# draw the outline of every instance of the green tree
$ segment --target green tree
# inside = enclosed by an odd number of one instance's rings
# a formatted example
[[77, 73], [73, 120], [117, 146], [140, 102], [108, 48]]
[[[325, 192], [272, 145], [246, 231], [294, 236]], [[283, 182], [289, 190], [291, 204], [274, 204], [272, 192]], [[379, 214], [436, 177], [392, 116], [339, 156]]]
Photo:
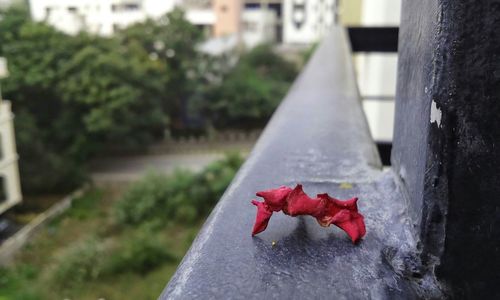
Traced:
[[191, 96], [196, 87], [199, 83], [198, 76], [198, 72], [200, 57], [196, 49], [196, 45], [201, 41], [203, 36], [201, 31], [195, 26], [186, 20], [183, 11], [179, 9], [174, 9], [173, 11], [165, 15], [158, 20], [148, 20], [144, 22], [133, 25], [119, 32], [118, 37], [123, 45], [131, 49], [135, 49], [142, 48], [152, 59], [164, 64], [165, 71], [163, 76], [159, 76], [163, 81], [163, 95], [162, 102], [164, 111], [170, 116], [172, 130], [184, 130], [188, 125], [186, 122], [186, 113], [187, 101]]
[[198, 98], [193, 110], [199, 114], [204, 115], [212, 125], [219, 129], [232, 128], [249, 129], [263, 127], [285, 95], [297, 73], [295, 66], [274, 53], [270, 45], [263, 45], [255, 48], [242, 56], [235, 67], [225, 74], [220, 84], [214, 84], [207, 87], [203, 96]]
[[162, 135], [167, 119], [162, 110], [163, 82], [157, 79], [165, 73], [162, 65], [153, 61], [145, 51], [126, 47], [113, 38], [101, 38], [88, 35], [68, 36], [43, 23], [33, 23], [21, 9], [15, 8], [4, 12], [0, 21], [1, 39], [0, 51], [9, 61], [10, 76], [2, 82], [4, 95], [13, 101], [13, 110], [16, 115], [15, 124], [18, 147], [22, 185], [25, 192], [67, 190], [79, 184], [86, 175], [84, 164], [89, 157], [99, 151], [104, 146], [112, 143], [124, 146], [142, 146]]
[[94, 41], [75, 53], [71, 60], [64, 64], [59, 71], [63, 79], [57, 84], [57, 92], [62, 98], [64, 105], [71, 107], [80, 114], [83, 130], [79, 131], [83, 138], [93, 141], [99, 144], [118, 143], [126, 146], [143, 145], [151, 142], [162, 134], [166, 123], [166, 119], [161, 108], [162, 87], [156, 77], [162, 73], [161, 68], [150, 60], [148, 56], [130, 55], [128, 51], [112, 40], [102, 40], [100, 45]]

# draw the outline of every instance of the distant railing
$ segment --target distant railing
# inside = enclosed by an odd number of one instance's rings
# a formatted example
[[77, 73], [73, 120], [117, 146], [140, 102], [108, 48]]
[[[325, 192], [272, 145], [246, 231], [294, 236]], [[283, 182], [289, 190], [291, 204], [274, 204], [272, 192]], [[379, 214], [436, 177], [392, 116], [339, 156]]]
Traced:
[[[347, 30], [351, 47], [353, 53], [363, 54], [382, 53], [397, 53], [399, 29], [398, 27], [387, 27], [353, 26], [349, 26]], [[394, 105], [395, 98], [394, 94], [388, 95], [368, 95], [361, 93], [362, 100], [376, 111], [365, 111], [369, 116], [375, 114], [379, 122], [385, 122], [383, 128], [389, 128], [392, 123], [392, 118], [384, 120], [380, 116], [380, 110], [387, 108], [387, 105]], [[390, 159], [392, 148], [392, 144], [391, 140], [379, 140], [375, 137], [378, 151], [381, 157], [382, 163], [386, 166], [390, 166]], [[380, 126], [380, 124], [370, 124], [375, 127]], [[379, 77], [384, 74], [378, 74]], [[371, 109], [365, 107], [365, 109]]]

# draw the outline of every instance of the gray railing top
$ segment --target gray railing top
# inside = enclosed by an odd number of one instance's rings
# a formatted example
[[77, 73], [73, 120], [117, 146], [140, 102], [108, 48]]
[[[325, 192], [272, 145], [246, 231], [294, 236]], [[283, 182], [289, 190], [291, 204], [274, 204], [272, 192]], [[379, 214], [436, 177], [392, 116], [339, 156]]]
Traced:
[[[405, 256], [415, 247], [405, 216], [405, 203], [392, 172], [382, 172], [380, 160], [370, 136], [360, 102], [345, 31], [341, 28], [335, 28], [318, 49], [271, 120], [249, 158], [212, 213], [162, 295], [160, 299], [227, 298], [277, 298], [318, 299], [412, 298], [414, 294], [404, 276], [408, 275], [408, 267], [412, 260]], [[308, 194], [325, 193], [343, 199], [358, 196], [360, 211], [364, 214], [368, 233], [359, 244], [353, 245], [345, 233], [336, 228], [321, 228], [312, 217], [291, 218], [282, 214], [275, 214], [266, 231], [254, 237], [250, 236], [257, 209], [250, 203], [257, 191], [285, 185], [292, 186], [300, 182]], [[353, 188], [346, 188], [342, 183], [349, 183]], [[396, 277], [393, 268], [401, 275]]]

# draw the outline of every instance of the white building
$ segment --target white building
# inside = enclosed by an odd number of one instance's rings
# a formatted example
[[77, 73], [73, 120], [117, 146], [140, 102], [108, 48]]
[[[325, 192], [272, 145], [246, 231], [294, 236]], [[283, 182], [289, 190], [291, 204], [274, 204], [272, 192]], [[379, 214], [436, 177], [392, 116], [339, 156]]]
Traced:
[[215, 15], [212, 9], [209, 1], [197, 0], [199, 1], [165, 0], [164, 1], [158, 0], [29, 0], [32, 17], [35, 21], [45, 21], [62, 31], [71, 34], [75, 34], [81, 31], [86, 31], [104, 36], [113, 34], [117, 29], [126, 27], [134, 23], [142, 21], [148, 18], [157, 18], [171, 11], [175, 6], [180, 5], [186, 9], [186, 18], [195, 25], [205, 26], [215, 23]]
[[[2, 100], [1, 93], [0, 94], [0, 213], [2, 213], [22, 200], [18, 167], [18, 158], [14, 136], [13, 117], [10, 102]], [[0, 80], [8, 75], [6, 63], [6, 59], [0, 58]]]
[[[184, 9], [186, 13], [186, 19], [191, 23], [205, 29], [207, 33], [211, 34], [213, 30], [214, 25], [217, 19], [216, 13], [214, 12], [213, 7], [212, 0], [178, 0], [174, 5], [178, 5]], [[150, 2], [162, 2], [162, 0], [150, 0]], [[169, 2], [164, 0], [163, 0], [163, 2]]]
[[243, 41], [246, 47], [251, 48], [263, 43], [271, 43], [276, 41], [276, 33], [275, 29], [277, 21], [277, 17], [274, 11], [263, 8], [258, 9], [247, 9], [243, 11], [242, 18], [243, 25], [242, 27]]
[[283, 0], [283, 42], [287, 44], [308, 44], [318, 42], [335, 22], [337, 2], [336, 0]]

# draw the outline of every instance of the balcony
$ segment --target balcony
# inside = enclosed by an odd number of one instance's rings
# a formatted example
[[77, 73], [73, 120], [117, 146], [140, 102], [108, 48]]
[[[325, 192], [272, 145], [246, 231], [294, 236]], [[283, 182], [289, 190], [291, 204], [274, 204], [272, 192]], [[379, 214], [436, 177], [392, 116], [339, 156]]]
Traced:
[[[500, 34], [496, 27], [500, 5], [471, 3], [455, 5], [452, 0], [431, 2], [404, 1], [399, 36], [399, 52], [394, 139], [391, 159], [392, 167], [384, 171], [363, 112], [351, 60], [351, 50], [345, 29], [337, 27], [326, 37], [275, 113], [248, 159], [210, 216], [160, 298], [167, 299], [279, 298], [284, 299], [451, 299], [500, 298], [497, 268], [500, 236], [498, 207], [500, 155], [496, 147], [500, 143], [498, 87], [498, 49]], [[359, 210], [365, 215], [367, 235], [355, 246], [341, 230], [320, 228], [314, 219], [306, 216], [293, 218], [278, 213], [274, 216], [265, 232], [252, 238], [251, 232], [256, 210], [250, 203], [256, 192], [284, 185], [292, 186], [301, 182], [307, 194], [326, 193], [342, 199], [359, 196]]]
[[[332, 286], [331, 297], [353, 296], [357, 298], [373, 298], [400, 297], [412, 293], [409, 282], [395, 277], [391, 268], [381, 253], [392, 253], [396, 248], [401, 252], [410, 251], [415, 245], [408, 222], [402, 215], [405, 205], [396, 177], [391, 171], [383, 172], [381, 162], [369, 132], [356, 85], [348, 40], [344, 29], [336, 28], [321, 45], [273, 117], [246, 163], [211, 215], [162, 297], [196, 298], [206, 296], [217, 298], [233, 295], [243, 298], [261, 294], [268, 298], [276, 297], [293, 298], [320, 298], [325, 296], [325, 286]], [[255, 209], [250, 203], [257, 191], [284, 185], [292, 186], [301, 182], [308, 194], [326, 193], [342, 198], [360, 197], [360, 210], [365, 214], [368, 233], [362, 242], [355, 246], [341, 230], [320, 228], [314, 219], [308, 217], [292, 218], [278, 214], [272, 219], [266, 232], [252, 238], [250, 234], [255, 217]]]

